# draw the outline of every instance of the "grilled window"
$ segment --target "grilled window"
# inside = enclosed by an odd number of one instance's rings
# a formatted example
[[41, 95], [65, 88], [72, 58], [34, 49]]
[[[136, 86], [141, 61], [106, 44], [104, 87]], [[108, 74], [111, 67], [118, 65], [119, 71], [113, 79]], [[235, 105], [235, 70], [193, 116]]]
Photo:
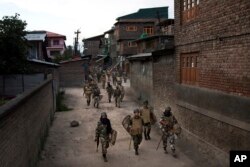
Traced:
[[198, 0], [182, 0], [182, 7], [181, 5], [182, 11], [181, 9], [182, 13], [182, 23], [185, 23], [190, 21], [194, 19], [198, 16], [199, 12], [199, 5], [200, 1]]

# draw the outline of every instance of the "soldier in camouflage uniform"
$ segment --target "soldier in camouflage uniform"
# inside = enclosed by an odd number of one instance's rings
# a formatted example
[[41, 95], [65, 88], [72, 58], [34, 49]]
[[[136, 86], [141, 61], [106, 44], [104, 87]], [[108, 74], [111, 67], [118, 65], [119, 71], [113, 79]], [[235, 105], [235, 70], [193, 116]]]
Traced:
[[145, 140], [150, 140], [151, 138], [150, 139], [151, 124], [150, 119], [150, 115], [152, 111], [151, 107], [149, 107], [148, 102], [147, 100], [143, 102], [143, 106], [140, 110], [140, 114], [142, 119], [143, 119], [143, 124], [144, 134]]
[[107, 84], [106, 90], [108, 94], [108, 96], [109, 104], [111, 102], [111, 98], [114, 90], [113, 89], [112, 85], [111, 85], [109, 81]]
[[143, 121], [141, 117], [140, 116], [139, 109], [135, 109], [134, 112], [134, 117], [131, 118], [130, 123], [130, 133], [132, 137], [134, 145], [135, 153], [135, 155], [139, 155], [138, 151], [140, 143], [141, 143], [142, 139], [143, 123]]
[[91, 100], [92, 89], [89, 83], [86, 83], [85, 87], [84, 85], [84, 93], [87, 100], [87, 104], [89, 107]]
[[94, 107], [98, 108], [99, 107], [100, 95], [100, 90], [97, 85], [95, 85], [93, 91], [94, 106]]
[[121, 92], [118, 86], [117, 85], [115, 90], [114, 91], [115, 104], [117, 108], [118, 106], [120, 109], [121, 96]]
[[106, 80], [106, 76], [104, 72], [101, 77], [102, 84], [102, 88], [105, 89]]
[[122, 81], [117, 81], [119, 89], [120, 89], [121, 93], [120, 101], [122, 102], [124, 97], [125, 93], [124, 87], [122, 85]]
[[177, 120], [175, 118], [172, 114], [171, 109], [170, 107], [166, 107], [165, 111], [164, 111], [159, 123], [160, 123], [160, 127], [162, 131], [163, 135], [162, 136], [163, 144], [163, 148], [166, 154], [167, 152], [168, 154], [167, 150], [167, 146], [168, 142], [170, 143], [170, 147], [174, 156], [175, 156], [175, 140], [174, 125], [177, 124]]
[[106, 158], [107, 150], [108, 146], [109, 148], [109, 143], [112, 131], [112, 129], [110, 121], [107, 117], [107, 115], [104, 111], [102, 114], [101, 112], [101, 117], [97, 124], [96, 133], [95, 141], [97, 141], [95, 142], [101, 141], [102, 149], [102, 153], [104, 161], [107, 162], [107, 156]]

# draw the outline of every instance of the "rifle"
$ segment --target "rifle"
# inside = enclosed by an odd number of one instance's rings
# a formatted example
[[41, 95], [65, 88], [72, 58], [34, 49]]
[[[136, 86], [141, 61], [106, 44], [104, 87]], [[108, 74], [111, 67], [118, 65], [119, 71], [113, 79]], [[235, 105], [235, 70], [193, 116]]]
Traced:
[[159, 147], [162, 140], [162, 135], [160, 139], [160, 140], [157, 146], [156, 150], [158, 150]]
[[96, 140], [97, 144], [96, 152], [98, 152], [99, 140], [99, 136], [97, 136], [97, 142]]

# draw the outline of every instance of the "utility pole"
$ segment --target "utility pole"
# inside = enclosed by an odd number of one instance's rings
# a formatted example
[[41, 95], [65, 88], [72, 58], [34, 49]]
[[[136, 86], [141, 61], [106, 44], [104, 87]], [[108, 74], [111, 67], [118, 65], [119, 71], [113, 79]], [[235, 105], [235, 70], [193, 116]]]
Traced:
[[75, 42], [74, 53], [75, 57], [77, 55], [78, 45], [79, 34], [81, 33], [78, 28], [76, 32], [74, 32], [76, 35]]

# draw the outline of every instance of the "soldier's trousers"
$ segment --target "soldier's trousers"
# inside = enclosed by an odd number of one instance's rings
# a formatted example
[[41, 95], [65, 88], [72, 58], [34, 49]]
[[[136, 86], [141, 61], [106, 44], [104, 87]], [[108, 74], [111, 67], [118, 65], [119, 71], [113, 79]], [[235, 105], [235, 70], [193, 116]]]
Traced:
[[137, 150], [142, 140], [142, 134], [138, 134], [136, 135], [132, 135], [134, 145], [134, 149]]
[[102, 88], [105, 89], [105, 83], [107, 82], [103, 81], [102, 82]]
[[149, 123], [145, 123], [143, 126], [144, 131], [144, 135], [145, 139], [149, 139], [150, 137], [151, 125], [150, 121]]
[[162, 139], [163, 143], [163, 148], [167, 148], [168, 142], [170, 145], [171, 150], [175, 150], [175, 139], [174, 134], [170, 133], [172, 134], [168, 133], [163, 133]]
[[90, 104], [91, 100], [91, 94], [86, 94], [87, 104], [88, 106]]
[[123, 101], [123, 100], [125, 93], [123, 91], [121, 94], [121, 99], [120, 97], [121, 100], [119, 101]]
[[101, 137], [100, 139], [102, 147], [102, 154], [107, 154], [107, 149], [109, 146], [109, 140], [105, 138]]
[[119, 96], [120, 97], [115, 97], [115, 99], [116, 107], [120, 107], [121, 97]]
[[111, 101], [112, 93], [108, 93], [108, 99], [110, 103]]
[[94, 107], [98, 108], [99, 106], [99, 98], [100, 100], [99, 96], [95, 96], [94, 99]]

